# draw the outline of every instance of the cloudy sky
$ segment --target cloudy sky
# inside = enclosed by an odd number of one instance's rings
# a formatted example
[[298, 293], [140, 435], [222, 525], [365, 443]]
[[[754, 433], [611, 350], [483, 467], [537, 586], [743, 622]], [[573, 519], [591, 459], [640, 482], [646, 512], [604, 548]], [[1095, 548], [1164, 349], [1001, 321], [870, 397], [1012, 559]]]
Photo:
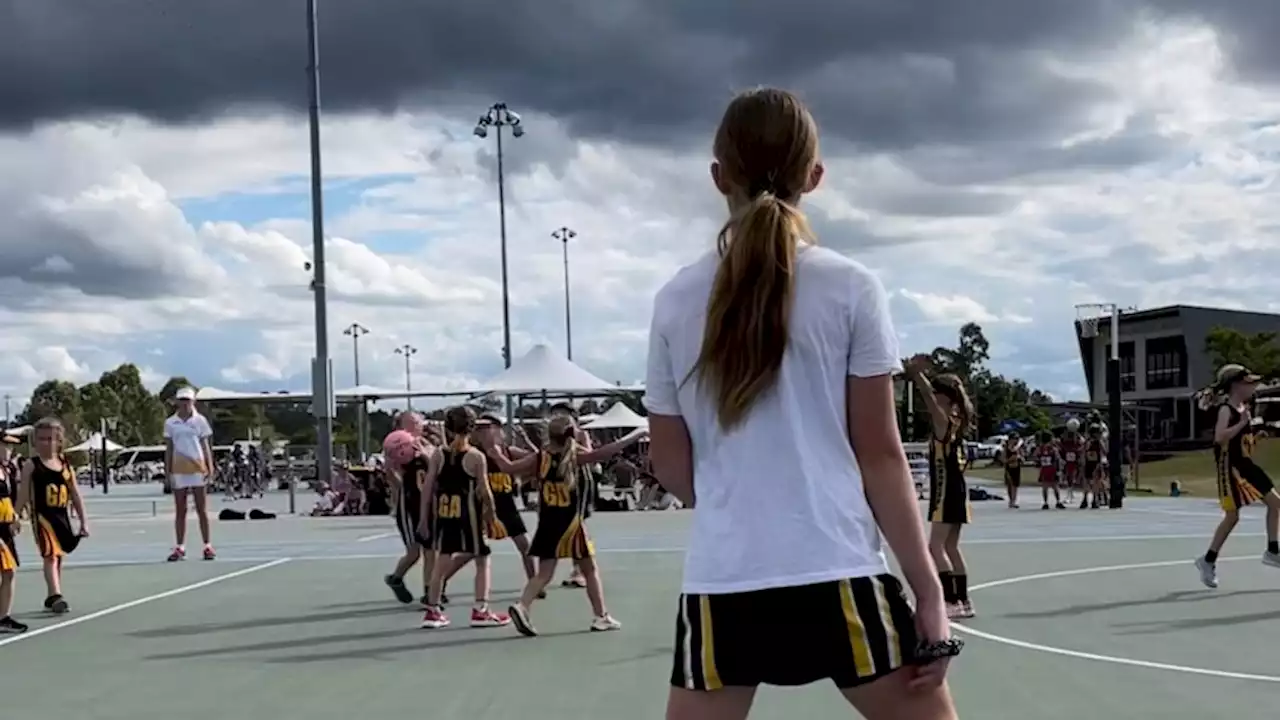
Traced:
[[[550, 234], [564, 224], [578, 232], [571, 249], [575, 359], [605, 379], [631, 381], [641, 376], [651, 295], [673, 270], [708, 248], [724, 213], [706, 172], [713, 126], [735, 89], [772, 83], [802, 92], [820, 121], [828, 182], [806, 203], [822, 242], [858, 258], [882, 273], [907, 350], [951, 342], [960, 323], [977, 320], [989, 332], [996, 368], [1062, 397], [1082, 397], [1083, 379], [1072, 336], [1073, 303], [1101, 300], [1142, 307], [1181, 302], [1280, 310], [1274, 271], [1280, 261], [1280, 49], [1280, 4], [1258, 0], [793, 0], [785, 7], [767, 0], [577, 0], [514, 3], [495, 0], [322, 0], [323, 132], [333, 351], [338, 386], [351, 385], [351, 345], [340, 329], [355, 321], [372, 330], [360, 345], [363, 382], [397, 387], [405, 373], [396, 345], [412, 344], [414, 387], [460, 387], [500, 370], [502, 345], [495, 145], [472, 136], [475, 118], [498, 99], [522, 113], [528, 134], [505, 145], [515, 354], [541, 341], [564, 347], [561, 245]], [[0, 0], [0, 324], [0, 390], [18, 399], [47, 377], [84, 381], [125, 360], [136, 362], [153, 383], [183, 373], [201, 385], [253, 389], [305, 389], [314, 333], [306, 261], [311, 258], [304, 0]]]

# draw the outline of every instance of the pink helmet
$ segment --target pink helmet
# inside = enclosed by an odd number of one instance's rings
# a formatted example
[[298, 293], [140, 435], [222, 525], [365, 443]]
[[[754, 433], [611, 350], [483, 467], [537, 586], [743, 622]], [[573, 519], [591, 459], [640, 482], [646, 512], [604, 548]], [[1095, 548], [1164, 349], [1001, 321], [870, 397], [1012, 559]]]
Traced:
[[418, 449], [418, 440], [411, 432], [404, 430], [395, 430], [386, 436], [382, 444], [383, 453], [388, 463], [394, 467], [400, 467], [411, 461]]

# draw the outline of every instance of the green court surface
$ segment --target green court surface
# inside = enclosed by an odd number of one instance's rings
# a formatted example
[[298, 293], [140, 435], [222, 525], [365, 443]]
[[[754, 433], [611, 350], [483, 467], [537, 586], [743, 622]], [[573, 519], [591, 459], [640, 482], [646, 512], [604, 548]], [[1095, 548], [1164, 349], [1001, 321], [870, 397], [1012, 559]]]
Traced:
[[[454, 629], [421, 631], [417, 609], [395, 603], [381, 582], [398, 545], [389, 518], [288, 519], [215, 525], [221, 556], [217, 562], [164, 563], [169, 517], [162, 511], [156, 517], [106, 514], [66, 569], [66, 593], [74, 608], [68, 616], [47, 619], [39, 610], [44, 591], [28, 536], [18, 540], [26, 563], [19, 577], [17, 614], [32, 623], [33, 634], [0, 639], [0, 694], [8, 718], [57, 711], [106, 720], [306, 717], [312, 719], [412, 715], [438, 720], [598, 718], [637, 720], [663, 715], [687, 513], [600, 515], [591, 519], [611, 610], [625, 625], [619, 633], [588, 633], [590, 610], [582, 590], [554, 588], [533, 614], [543, 636], [525, 639], [510, 628], [465, 628], [472, 572], [465, 569], [452, 586]], [[1280, 572], [1259, 565], [1261, 514], [1249, 513], [1224, 553], [1221, 589], [1204, 590], [1190, 565], [1215, 521], [1212, 504], [1149, 499], [1122, 511], [1009, 511], [993, 502], [978, 508], [967, 548], [979, 616], [958, 630], [969, 643], [950, 676], [962, 717], [987, 719], [1188, 718], [1274, 719], [1280, 709], [1280, 622]], [[853, 714], [830, 686], [761, 690], [753, 718], [847, 717]], [[521, 572], [508, 544], [494, 558], [494, 604], [504, 608], [518, 591]]]

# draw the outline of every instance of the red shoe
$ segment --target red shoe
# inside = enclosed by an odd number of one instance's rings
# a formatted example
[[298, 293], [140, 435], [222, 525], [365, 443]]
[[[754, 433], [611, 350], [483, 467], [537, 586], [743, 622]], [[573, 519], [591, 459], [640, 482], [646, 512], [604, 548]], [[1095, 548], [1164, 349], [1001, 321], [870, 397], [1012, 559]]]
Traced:
[[184, 560], [186, 555], [184, 546], [177, 546], [170, 554], [167, 559], [168, 562], [176, 562]]
[[503, 627], [511, 623], [511, 618], [507, 615], [494, 612], [487, 608], [472, 608], [470, 623], [471, 627]]
[[203, 550], [202, 556], [203, 560], [210, 561], [216, 559], [216, 553], [212, 545], [206, 544]]
[[440, 607], [432, 607], [425, 610], [421, 626], [424, 629], [438, 629], [447, 627], [452, 623]]

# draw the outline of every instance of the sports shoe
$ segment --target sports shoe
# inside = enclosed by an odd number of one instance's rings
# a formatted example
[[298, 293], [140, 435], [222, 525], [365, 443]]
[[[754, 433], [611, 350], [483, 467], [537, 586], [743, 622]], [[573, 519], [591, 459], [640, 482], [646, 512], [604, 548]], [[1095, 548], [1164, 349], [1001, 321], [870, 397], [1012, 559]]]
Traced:
[[955, 619], [969, 619], [975, 617], [976, 613], [975, 613], [973, 605], [971, 601], [966, 600], [959, 603], [957, 603], [957, 614], [955, 615]]
[[[405, 585], [403, 579], [389, 574], [384, 577], [384, 582], [391, 590], [397, 600], [403, 604], [410, 604], [414, 599], [412, 594]], [[427, 605], [425, 596], [422, 604]]]
[[[1216, 565], [1207, 561], [1203, 556], [1196, 559], [1195, 564], [1199, 572], [1201, 581], [1207, 588], [1214, 589], [1219, 587], [1216, 569]], [[1266, 561], [1264, 555], [1264, 563]]]
[[18, 634], [25, 633], [29, 628], [29, 626], [14, 619], [10, 616], [0, 618], [0, 634]]
[[963, 608], [961, 604], [957, 602], [948, 603], [946, 607], [946, 614], [949, 619], [956, 619], [960, 618], [963, 611]]
[[508, 611], [508, 615], [512, 622], [520, 633], [528, 637], [533, 637], [538, 635], [536, 628], [531, 624], [527, 608], [518, 603], [509, 607]]
[[185, 549], [183, 546], [176, 546], [166, 560], [169, 562], [176, 562], [184, 560], [186, 556]]
[[206, 544], [203, 549], [202, 554], [202, 559], [206, 561], [211, 561], [216, 559], [216, 553], [211, 544]]
[[590, 626], [591, 632], [604, 632], [618, 630], [622, 628], [621, 623], [608, 614], [594, 618]]
[[58, 615], [67, 613], [70, 609], [69, 604], [61, 594], [51, 596], [46, 599], [45, 604], [46, 609], [53, 613]]
[[422, 622], [421, 627], [425, 629], [438, 629], [447, 627], [452, 623], [441, 607], [430, 607], [425, 610]]
[[1262, 564], [1272, 567], [1280, 568], [1280, 554], [1265, 552], [1262, 557]]
[[473, 608], [471, 612], [470, 623], [471, 627], [504, 627], [512, 622], [510, 616], [494, 612], [486, 607], [484, 608]]

